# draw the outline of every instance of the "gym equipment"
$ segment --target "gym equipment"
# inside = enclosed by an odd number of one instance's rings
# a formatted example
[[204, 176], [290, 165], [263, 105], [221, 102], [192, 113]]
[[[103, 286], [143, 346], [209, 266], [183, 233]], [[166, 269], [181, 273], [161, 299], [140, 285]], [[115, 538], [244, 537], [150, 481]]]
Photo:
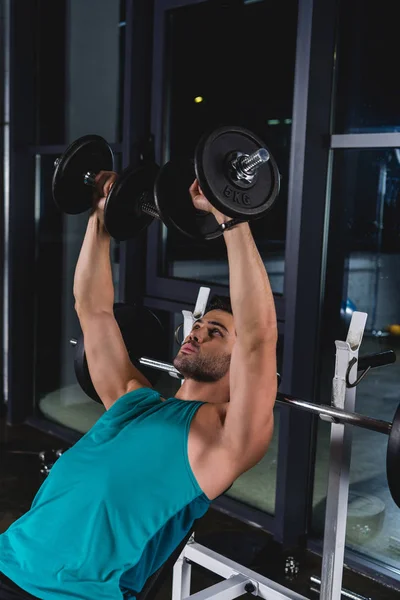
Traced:
[[112, 171], [114, 167], [113, 151], [102, 137], [95, 135], [86, 135], [74, 141], [60, 158], [56, 159], [52, 183], [52, 192], [54, 201], [60, 210], [68, 214], [78, 214], [86, 211], [93, 206], [93, 187], [96, 174], [102, 170]]
[[193, 161], [177, 159], [165, 164], [160, 171], [155, 182], [154, 193], [154, 209], [160, 216], [165, 225], [176, 229], [185, 236], [195, 240], [214, 240], [223, 234], [213, 214], [195, 209], [189, 191], [196, 177]]
[[104, 210], [104, 223], [109, 235], [118, 241], [124, 241], [135, 237], [152, 223], [154, 219], [159, 217], [148, 203], [148, 199], [153, 193], [154, 181], [160, 168], [154, 163], [149, 162], [144, 165], [134, 169], [129, 167], [118, 176], [106, 199]]
[[222, 213], [235, 218], [248, 220], [261, 217], [271, 208], [279, 192], [280, 186], [280, 176], [276, 163], [261, 139], [248, 130], [240, 127], [222, 127], [204, 135], [196, 146], [195, 157], [195, 167], [197, 179], [202, 190], [211, 203]]
[[342, 301], [340, 311], [340, 317], [343, 324], [345, 328], [346, 333], [348, 330], [353, 312], [357, 310], [357, 309], [355, 305], [348, 297], [346, 301]]
[[[149, 226], [154, 218], [161, 220], [167, 227], [171, 226], [192, 239], [209, 240], [219, 237], [223, 232], [212, 214], [196, 210], [190, 198], [189, 189], [196, 177], [211, 204], [223, 213], [240, 221], [249, 221], [264, 216], [273, 205], [278, 195], [280, 186], [280, 175], [275, 161], [261, 140], [248, 130], [238, 127], [222, 127], [204, 136], [197, 145], [194, 162], [185, 160], [170, 161], [160, 170], [158, 165], [150, 162], [136, 169], [129, 167], [118, 176], [107, 197], [104, 210], [104, 223], [109, 234], [119, 242], [132, 238]], [[77, 214], [88, 210], [92, 205], [92, 193], [96, 176], [100, 170], [113, 170], [113, 154], [107, 142], [101, 136], [89, 135], [80, 138], [71, 144], [60, 158], [56, 160], [52, 187], [54, 201], [61, 211], [71, 214]]]
[[136, 592], [135, 590], [123, 589], [120, 590], [124, 593], [124, 598], [130, 598], [134, 597], [138, 600], [152, 600], [156, 595], [158, 591], [169, 576], [172, 569], [192, 535], [191, 530], [168, 558], [165, 563], [154, 572], [147, 580], [144, 586], [140, 592]]
[[34, 455], [38, 457], [40, 464], [40, 474], [47, 477], [52, 467], [56, 461], [65, 451], [64, 449], [52, 449], [48, 450], [39, 451], [27, 450], [7, 450], [8, 454]]
[[53, 449], [49, 451], [43, 451], [39, 453], [39, 458], [41, 462], [41, 466], [40, 473], [45, 479], [49, 474], [56, 460], [66, 451], [61, 449], [55, 450]]
[[[194, 161], [186, 160], [173, 160], [166, 164], [161, 170], [155, 183], [154, 191], [156, 208], [166, 225], [171, 225], [187, 236], [196, 239], [213, 239], [223, 233], [212, 215], [195, 210], [190, 198], [189, 188], [196, 177], [202, 191], [213, 206], [226, 215], [241, 221], [250, 221], [264, 216], [272, 207], [278, 196], [280, 185], [280, 174], [275, 161], [263, 142], [251, 132], [241, 127], [223, 127], [203, 135], [196, 147]], [[174, 208], [170, 206], [174, 197]], [[187, 207], [191, 205], [190, 216]]]
[[[343, 598], [351, 600], [370, 600], [372, 599], [360, 595], [347, 589], [342, 588], [341, 593]], [[319, 596], [320, 593], [321, 579], [315, 576], [310, 576], [310, 592], [313, 592]]]
[[[114, 308], [114, 315], [119, 327], [132, 364], [142, 372], [153, 386], [157, 380], [154, 371], [154, 365], [157, 361], [150, 365], [153, 369], [146, 364], [141, 365], [139, 359], [140, 355], [156, 351], [156, 358], [164, 357], [167, 349], [167, 341], [164, 330], [159, 320], [152, 311], [147, 308], [120, 303], [115, 303]], [[84, 339], [82, 334], [78, 340], [70, 340], [75, 349], [74, 367], [77, 380], [84, 392], [91, 398], [101, 404], [101, 401], [93, 385], [88, 368], [84, 346]]]
[[[80, 138], [71, 144], [63, 155], [55, 161], [55, 170], [53, 175], [52, 190], [54, 201], [60, 210], [68, 214], [78, 214], [86, 211], [93, 206], [93, 189], [95, 185], [95, 178], [100, 171], [112, 171], [114, 163], [113, 154], [109, 145], [102, 137], [95, 135], [88, 135]], [[154, 215], [146, 211], [143, 202], [152, 191], [155, 178], [159, 169], [156, 164], [150, 162], [136, 169], [129, 167], [120, 173], [105, 200], [104, 215], [105, 226], [110, 235], [118, 241], [123, 241], [136, 236], [153, 221]]]
[[400, 507], [400, 404], [394, 416], [390, 429], [387, 453], [387, 459], [386, 466], [388, 483], [391, 494], [398, 507]]
[[346, 542], [355, 545], [363, 545], [378, 535], [382, 530], [385, 518], [386, 510], [386, 506], [385, 502], [375, 495], [351, 491], [349, 494], [347, 523], [346, 536]]

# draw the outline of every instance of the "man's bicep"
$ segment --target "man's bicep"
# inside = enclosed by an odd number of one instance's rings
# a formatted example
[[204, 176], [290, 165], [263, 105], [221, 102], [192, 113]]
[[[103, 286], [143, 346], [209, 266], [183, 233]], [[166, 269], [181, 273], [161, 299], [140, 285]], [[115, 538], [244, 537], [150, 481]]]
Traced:
[[129, 391], [143, 387], [151, 387], [151, 385], [141, 372], [131, 363], [120, 329], [113, 315], [106, 312], [80, 317], [81, 325], [83, 331], [85, 351], [90, 375], [95, 389], [107, 409], [120, 397]]

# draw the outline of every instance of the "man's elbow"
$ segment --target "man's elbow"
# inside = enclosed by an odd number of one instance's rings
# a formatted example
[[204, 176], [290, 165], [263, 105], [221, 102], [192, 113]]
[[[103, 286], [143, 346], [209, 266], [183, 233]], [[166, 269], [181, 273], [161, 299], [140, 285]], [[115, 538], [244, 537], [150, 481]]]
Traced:
[[255, 338], [259, 345], [276, 346], [278, 341], [278, 328], [276, 322], [271, 324], [267, 322], [267, 323], [259, 327], [258, 331], [256, 333]]
[[94, 302], [87, 300], [79, 300], [75, 299], [74, 307], [77, 315], [80, 322], [81, 323], [89, 318], [102, 316], [106, 318], [114, 317], [113, 306], [104, 305], [100, 305]]
[[87, 302], [83, 302], [78, 300], [75, 300], [75, 306], [74, 304], [75, 311], [82, 327], [82, 323], [86, 320], [88, 316], [93, 315], [95, 311], [90, 308], [92, 307], [88, 306]]

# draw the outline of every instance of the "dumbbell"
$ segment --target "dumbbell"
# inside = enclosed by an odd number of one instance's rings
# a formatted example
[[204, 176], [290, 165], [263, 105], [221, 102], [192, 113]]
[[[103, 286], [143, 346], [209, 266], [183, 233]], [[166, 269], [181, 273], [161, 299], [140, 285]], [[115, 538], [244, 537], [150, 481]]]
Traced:
[[[248, 130], [238, 127], [223, 127], [204, 135], [197, 145], [194, 161], [171, 160], [161, 169], [152, 162], [136, 169], [128, 168], [119, 175], [107, 197], [104, 210], [105, 226], [111, 236], [120, 241], [134, 237], [156, 218], [191, 238], [209, 240], [220, 236], [222, 232], [212, 214], [196, 210], [190, 198], [189, 188], [196, 177], [208, 200], [219, 210], [228, 216], [247, 221], [262, 217], [273, 205], [279, 193], [280, 175], [275, 161], [261, 140]], [[53, 197], [60, 210], [72, 214], [83, 212], [92, 205], [92, 189], [96, 175], [101, 170], [113, 170], [113, 154], [107, 142], [99, 136], [90, 135], [79, 139], [70, 146], [61, 158], [56, 161], [53, 179]]]
[[[60, 211], [69, 214], [78, 214], [86, 211], [93, 206], [93, 191], [96, 175], [101, 171], [114, 171], [114, 160], [113, 153], [108, 143], [101, 136], [93, 135], [87, 135], [78, 139], [69, 146], [64, 154], [56, 160], [52, 183], [52, 190], [53, 198]], [[159, 168], [155, 163], [149, 163], [142, 167], [136, 168], [128, 167], [118, 176], [107, 197], [104, 210], [105, 226], [112, 237], [119, 241], [123, 241], [136, 236], [151, 223], [154, 218], [154, 214], [147, 212], [141, 201], [153, 187], [155, 178]], [[136, 198], [138, 202], [131, 202]]]
[[273, 206], [278, 196], [280, 187], [280, 174], [275, 160], [261, 139], [244, 127], [222, 127], [204, 134], [196, 146], [194, 160], [173, 160], [163, 166], [156, 179], [154, 191], [156, 207], [165, 224], [176, 228], [183, 234], [196, 239], [212, 239], [222, 234], [214, 217], [208, 213], [202, 213], [194, 208], [188, 189], [195, 179], [198, 180], [201, 190], [213, 206], [222, 213], [238, 220], [250, 221], [263, 217]]

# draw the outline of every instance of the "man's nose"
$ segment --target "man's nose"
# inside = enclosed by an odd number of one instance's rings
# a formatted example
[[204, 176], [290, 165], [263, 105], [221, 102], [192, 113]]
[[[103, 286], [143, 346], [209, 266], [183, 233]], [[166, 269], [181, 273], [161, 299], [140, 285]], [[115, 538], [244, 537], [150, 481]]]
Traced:
[[192, 332], [190, 335], [190, 339], [196, 342], [197, 343], [201, 343], [204, 341], [205, 333], [204, 331], [200, 330], [196, 330], [196, 332]]

